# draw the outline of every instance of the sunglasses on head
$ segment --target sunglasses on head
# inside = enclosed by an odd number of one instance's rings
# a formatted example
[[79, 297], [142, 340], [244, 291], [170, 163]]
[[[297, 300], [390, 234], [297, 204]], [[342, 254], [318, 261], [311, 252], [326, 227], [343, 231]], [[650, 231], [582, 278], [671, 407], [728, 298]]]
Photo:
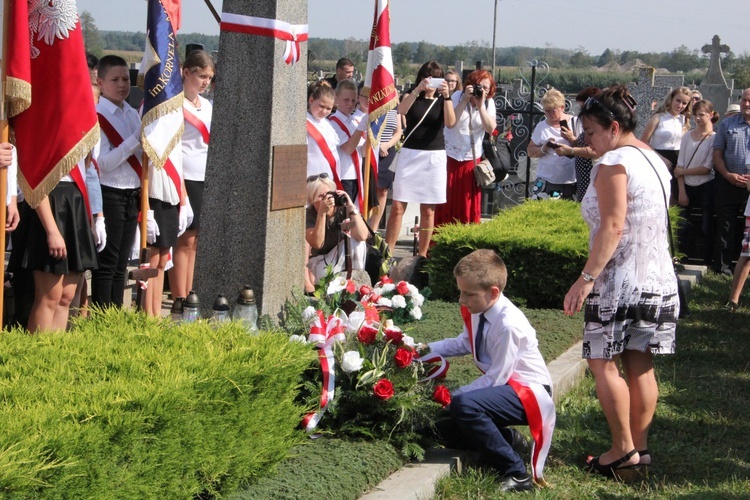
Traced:
[[[593, 106], [597, 106], [601, 109], [605, 111], [610, 118], [614, 121], [617, 121], [615, 114], [606, 106], [594, 97], [592, 96], [587, 99], [584, 105], [584, 109], [587, 110], [591, 109]], [[634, 113], [637, 103], [633, 97], [628, 94], [623, 99], [623, 101], [630, 110]]]
[[326, 179], [329, 177], [328, 173], [325, 172], [307, 177], [307, 183], [312, 182], [319, 179]]

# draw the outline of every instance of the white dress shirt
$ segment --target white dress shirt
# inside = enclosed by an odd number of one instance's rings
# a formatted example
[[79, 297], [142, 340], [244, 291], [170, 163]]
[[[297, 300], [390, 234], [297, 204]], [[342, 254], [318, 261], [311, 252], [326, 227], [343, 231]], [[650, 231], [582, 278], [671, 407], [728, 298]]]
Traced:
[[141, 180], [127, 161], [128, 156], [134, 155], [141, 163], [142, 159], [142, 150], [140, 146], [140, 129], [141, 123], [138, 113], [127, 102], [123, 102], [122, 109], [104, 97], [101, 97], [97, 107], [97, 112], [102, 114], [117, 131], [124, 140], [118, 148], [113, 146], [103, 131], [100, 133], [101, 141], [100, 151], [97, 160], [100, 172], [100, 182], [102, 186], [120, 189], [129, 189], [140, 188]]

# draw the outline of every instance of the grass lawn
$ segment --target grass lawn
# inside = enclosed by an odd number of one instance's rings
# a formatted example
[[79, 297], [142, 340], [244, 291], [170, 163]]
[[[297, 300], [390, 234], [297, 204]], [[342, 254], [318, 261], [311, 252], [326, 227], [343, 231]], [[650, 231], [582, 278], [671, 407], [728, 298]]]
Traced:
[[[609, 447], [609, 431], [594, 391], [593, 380], [589, 377], [575, 390], [565, 397], [559, 406], [556, 432], [544, 476], [553, 487], [534, 492], [540, 498], [730, 498], [750, 498], [750, 416], [750, 310], [745, 308], [734, 314], [723, 311], [730, 284], [730, 278], [710, 274], [691, 294], [692, 317], [679, 322], [676, 355], [658, 357], [656, 363], [660, 392], [660, 398], [650, 437], [649, 447], [654, 461], [649, 478], [638, 484], [626, 485], [584, 473], [580, 467], [588, 454], [597, 455]], [[470, 467], [440, 483], [436, 499], [484, 499], [499, 498], [497, 478], [492, 472], [481, 467]]]
[[[343, 439], [333, 436], [312, 440], [296, 449], [293, 457], [280, 463], [274, 472], [253, 485], [228, 497], [235, 499], [299, 499], [306, 498], [355, 499], [405, 464], [396, 449], [384, 442], [366, 442]], [[536, 330], [544, 358], [548, 362], [558, 357], [581, 337], [581, 318], [566, 318], [560, 310], [523, 310]], [[423, 308], [423, 320], [404, 325], [407, 334], [419, 342], [428, 342], [459, 334], [463, 328], [458, 304], [428, 299]], [[453, 388], [468, 383], [480, 374], [468, 356], [461, 358], [452, 358], [446, 384]]]

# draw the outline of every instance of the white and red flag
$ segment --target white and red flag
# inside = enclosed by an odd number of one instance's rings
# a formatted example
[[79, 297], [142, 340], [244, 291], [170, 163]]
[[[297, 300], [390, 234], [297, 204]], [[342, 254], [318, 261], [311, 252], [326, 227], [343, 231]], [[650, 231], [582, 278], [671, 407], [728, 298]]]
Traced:
[[99, 138], [99, 128], [93, 99], [82, 34], [75, 0], [37, 1], [16, 0], [11, 2], [8, 26], [7, 75], [6, 95], [10, 103], [10, 122], [15, 134], [15, 142], [18, 152], [19, 173], [18, 180], [26, 201], [34, 208], [52, 191], [62, 177], [66, 175], [92, 150]]
[[[370, 41], [364, 88], [369, 90], [368, 112], [369, 116], [368, 138], [373, 151], [378, 151], [379, 143], [385, 121], [386, 114], [398, 105], [398, 95], [395, 85], [390, 39], [390, 11], [389, 0], [376, 0], [373, 26]], [[376, 169], [375, 163], [372, 167]], [[377, 158], [376, 153], [373, 157]]]

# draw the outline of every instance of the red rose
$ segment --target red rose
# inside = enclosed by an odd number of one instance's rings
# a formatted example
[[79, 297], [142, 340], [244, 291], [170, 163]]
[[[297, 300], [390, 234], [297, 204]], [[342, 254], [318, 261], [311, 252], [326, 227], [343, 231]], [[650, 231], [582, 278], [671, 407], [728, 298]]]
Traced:
[[401, 295], [407, 295], [409, 292], [408, 284], [404, 281], [401, 281], [397, 284], [396, 289], [397, 293]]
[[361, 327], [357, 334], [357, 337], [360, 342], [369, 345], [375, 343], [376, 338], [378, 331], [375, 327], [374, 329], [370, 324], [365, 323]]
[[346, 288], [345, 289], [347, 293], [352, 294], [356, 291], [356, 284], [353, 280], [349, 279], [350, 280], [347, 280]]
[[382, 297], [381, 295], [374, 293], [370, 296], [369, 301], [372, 304], [377, 304], [377, 303]]
[[396, 365], [400, 368], [404, 368], [408, 366], [413, 361], [414, 353], [411, 348], [407, 347], [399, 347], [396, 351], [394, 358]]
[[492, 133], [492, 137], [497, 137], [499, 135], [499, 131], [496, 127], [496, 129], [494, 129]]
[[371, 304], [367, 304], [363, 302], [362, 304], [365, 315], [365, 320], [372, 322], [379, 322], [380, 320], [379, 314], [376, 308]]
[[439, 404], [443, 407], [445, 407], [451, 403], [451, 396], [450, 392], [446, 386], [442, 385], [439, 385], [435, 387], [433, 394], [433, 400]]
[[359, 290], [360, 295], [363, 297], [369, 295], [372, 291], [372, 290], [369, 286], [365, 285], [362, 285]]
[[380, 280], [381, 285], [384, 284], [386, 284], [393, 283], [392, 279], [387, 275], [385, 275], [381, 277]]
[[403, 338], [403, 332], [397, 329], [385, 329], [385, 335], [386, 341], [390, 340], [394, 345], [398, 345], [402, 342]]
[[374, 384], [373, 388], [373, 392], [376, 397], [381, 400], [387, 400], [391, 398], [394, 394], [394, 390], [393, 385], [388, 379], [382, 379]]

